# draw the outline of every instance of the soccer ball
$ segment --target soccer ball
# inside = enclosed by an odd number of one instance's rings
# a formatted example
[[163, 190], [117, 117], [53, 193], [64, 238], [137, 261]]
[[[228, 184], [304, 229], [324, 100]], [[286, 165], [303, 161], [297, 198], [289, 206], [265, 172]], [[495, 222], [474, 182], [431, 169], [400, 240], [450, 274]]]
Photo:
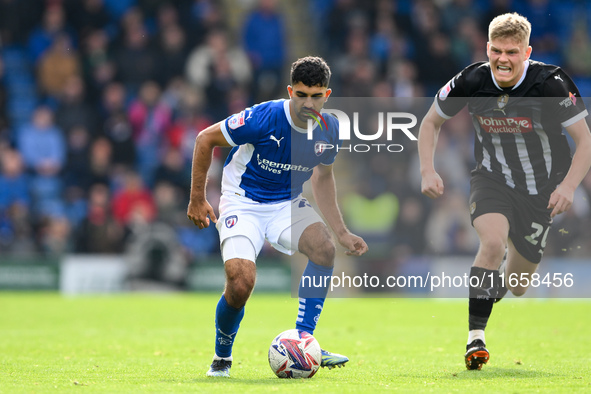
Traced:
[[281, 333], [272, 341], [268, 355], [269, 364], [274, 373], [280, 378], [310, 378], [318, 371], [321, 361], [321, 349], [317, 340], [309, 333], [295, 329], [291, 329]]

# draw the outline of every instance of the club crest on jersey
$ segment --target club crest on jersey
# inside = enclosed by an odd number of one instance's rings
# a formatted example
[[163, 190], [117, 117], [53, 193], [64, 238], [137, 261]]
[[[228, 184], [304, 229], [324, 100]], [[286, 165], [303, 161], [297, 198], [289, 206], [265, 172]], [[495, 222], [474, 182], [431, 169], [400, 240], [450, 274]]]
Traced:
[[328, 142], [324, 141], [316, 141], [314, 147], [314, 149], [316, 156], [319, 156], [323, 154], [327, 148]]
[[506, 105], [507, 105], [509, 98], [510, 97], [506, 94], [502, 94], [504, 95], [499, 96], [497, 100], [497, 105], [500, 110], [503, 110]]
[[225, 224], [227, 228], [232, 228], [237, 223], [238, 219], [236, 215], [231, 215], [225, 219]]

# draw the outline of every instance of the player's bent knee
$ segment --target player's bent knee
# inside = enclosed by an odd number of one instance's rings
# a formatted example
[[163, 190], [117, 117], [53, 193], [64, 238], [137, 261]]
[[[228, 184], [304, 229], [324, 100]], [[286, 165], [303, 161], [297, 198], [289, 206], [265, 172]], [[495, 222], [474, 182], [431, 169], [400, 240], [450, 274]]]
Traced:
[[239, 281], [232, 283], [227, 283], [225, 293], [228, 300], [229, 304], [237, 308], [239, 308], [245, 305], [251, 294], [254, 287], [254, 281], [252, 282]]
[[[227, 285], [235, 289], [244, 289], [247, 291], [253, 290], [255, 283], [256, 273], [249, 270], [236, 270], [231, 272], [226, 271], [226, 279]], [[246, 260], [242, 260], [248, 263], [251, 263]]]
[[234, 277], [227, 277], [226, 282], [225, 295], [227, 300], [230, 305], [236, 308], [240, 308], [245, 305], [251, 294], [254, 288], [255, 284], [255, 277]]
[[492, 254], [505, 254], [506, 242], [502, 239], [498, 238], [494, 238], [486, 239], [481, 240], [481, 246], [485, 252]]
[[331, 267], [334, 265], [334, 261], [336, 254], [336, 247], [334, 243], [331, 239], [327, 239], [317, 245], [308, 257], [312, 261], [316, 264], [324, 266]]
[[483, 257], [491, 259], [496, 261], [496, 260], [500, 261], [503, 257], [505, 253], [505, 242], [500, 239], [488, 239], [483, 241], [482, 239], [479, 252]]

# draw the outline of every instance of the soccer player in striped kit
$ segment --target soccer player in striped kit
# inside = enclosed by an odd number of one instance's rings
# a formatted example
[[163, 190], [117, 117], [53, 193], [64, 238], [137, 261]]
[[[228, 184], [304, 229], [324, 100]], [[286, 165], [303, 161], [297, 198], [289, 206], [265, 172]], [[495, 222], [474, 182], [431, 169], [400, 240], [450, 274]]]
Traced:
[[[318, 115], [331, 92], [328, 86], [331, 73], [325, 61], [318, 57], [306, 57], [293, 62], [291, 70], [291, 84], [288, 88], [289, 98], [261, 103], [232, 116], [202, 131], [196, 139], [193, 159], [191, 192], [187, 215], [200, 228], [208, 227], [211, 222], [215, 223], [220, 235], [221, 250], [226, 276], [225, 289], [217, 305], [215, 355], [206, 376], [229, 377], [232, 363], [232, 348], [244, 311], [244, 307], [255, 285], [257, 257], [266, 239], [275, 249], [290, 255], [298, 251], [307, 256], [309, 261], [303, 275], [311, 278], [318, 285], [323, 278], [332, 276], [336, 249], [331, 234], [321, 218], [301, 194], [303, 183], [310, 179], [317, 204], [337, 239], [349, 255], [361, 256], [369, 249], [364, 240], [348, 231], [337, 206], [333, 164], [339, 144], [337, 119], [332, 116], [323, 117], [315, 126], [312, 140], [307, 137], [308, 119], [319, 119]], [[299, 305], [296, 329], [313, 334], [327, 293], [327, 286], [313, 287], [302, 282], [299, 291]], [[205, 197], [206, 178], [215, 146], [233, 147], [224, 165], [219, 221]], [[322, 350], [322, 367], [344, 366], [348, 357]]]
[[[552, 218], [570, 208], [575, 190], [591, 167], [591, 135], [585, 119], [588, 114], [578, 89], [566, 73], [559, 67], [531, 60], [529, 41], [531, 26], [528, 20], [515, 12], [494, 17], [489, 26], [487, 52], [489, 61], [472, 64], [460, 72], [441, 89], [420, 127], [418, 142], [422, 181], [422, 193], [431, 198], [439, 198], [444, 192], [443, 181], [434, 168], [434, 156], [438, 133], [443, 123], [467, 105], [475, 128], [475, 157], [478, 164], [471, 174], [470, 211], [472, 223], [480, 238], [480, 246], [470, 271], [469, 334], [464, 357], [467, 369], [480, 369], [489, 359], [484, 333], [494, 303], [502, 298], [508, 290], [517, 296], [523, 295], [528, 288], [523, 280], [513, 287], [507, 278], [531, 277], [541, 260]], [[563, 127], [574, 140], [577, 149], [572, 157]], [[501, 273], [504, 277], [504, 288], [500, 282]]]

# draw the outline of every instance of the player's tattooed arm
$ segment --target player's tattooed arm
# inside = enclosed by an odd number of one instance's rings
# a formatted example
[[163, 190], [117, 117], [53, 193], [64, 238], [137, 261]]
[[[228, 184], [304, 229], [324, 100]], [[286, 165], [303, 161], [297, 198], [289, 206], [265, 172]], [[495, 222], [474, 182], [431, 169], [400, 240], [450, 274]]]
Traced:
[[230, 146], [223, 134], [221, 130], [221, 121], [207, 128], [199, 133], [195, 141], [192, 163], [190, 199], [187, 212], [188, 218], [201, 229], [208, 227], [211, 221], [216, 224], [217, 219], [213, 209], [206, 198], [206, 192], [207, 174], [212, 162], [213, 151], [216, 146]]

